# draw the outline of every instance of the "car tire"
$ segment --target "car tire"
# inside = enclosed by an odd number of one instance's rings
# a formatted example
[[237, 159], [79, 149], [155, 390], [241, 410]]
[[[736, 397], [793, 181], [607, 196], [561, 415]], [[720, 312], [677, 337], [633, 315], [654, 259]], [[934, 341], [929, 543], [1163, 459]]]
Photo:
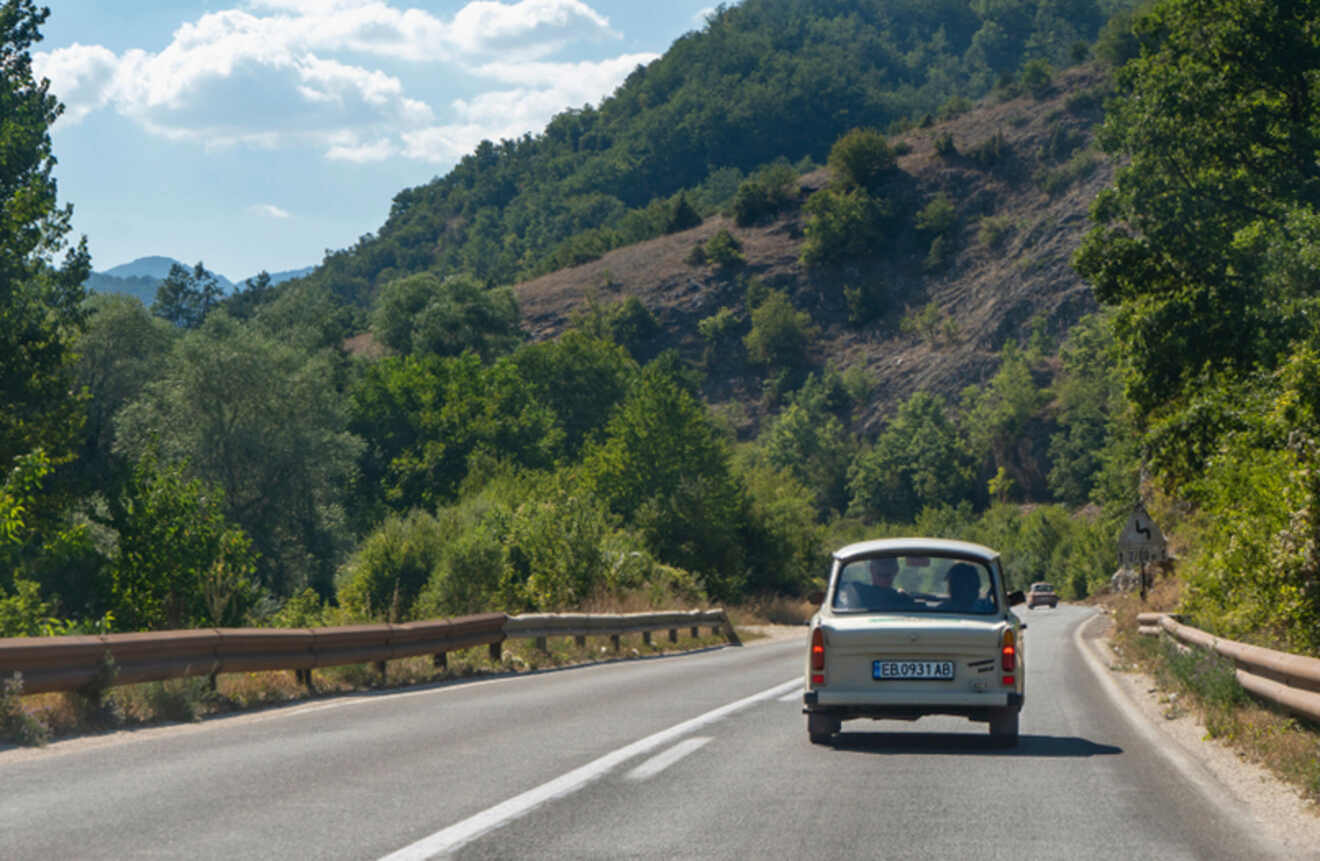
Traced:
[[828, 744], [833, 734], [839, 731], [841, 727], [841, 721], [826, 715], [813, 713], [808, 715], [808, 732], [810, 741], [814, 744]]
[[989, 728], [991, 738], [998, 746], [1012, 747], [1017, 745], [1019, 733], [1019, 709], [1010, 707], [991, 709]]

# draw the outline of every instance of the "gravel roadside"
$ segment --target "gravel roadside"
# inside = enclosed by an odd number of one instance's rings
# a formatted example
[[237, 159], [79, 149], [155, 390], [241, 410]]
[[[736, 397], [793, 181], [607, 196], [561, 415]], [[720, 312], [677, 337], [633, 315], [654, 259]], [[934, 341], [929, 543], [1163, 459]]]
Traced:
[[1285, 847], [1291, 857], [1320, 859], [1320, 806], [1301, 797], [1299, 792], [1241, 753], [1209, 736], [1205, 726], [1198, 718], [1183, 710], [1169, 708], [1168, 695], [1158, 690], [1151, 676], [1125, 669], [1125, 663], [1113, 650], [1109, 636], [1113, 620], [1105, 616], [1102, 621], [1093, 620], [1084, 624], [1081, 640], [1093, 652], [1127, 700], [1127, 708], [1147, 722], [1166, 742], [1170, 748], [1203, 767], [1223, 791], [1230, 795], [1233, 802], [1250, 813], [1276, 842]]

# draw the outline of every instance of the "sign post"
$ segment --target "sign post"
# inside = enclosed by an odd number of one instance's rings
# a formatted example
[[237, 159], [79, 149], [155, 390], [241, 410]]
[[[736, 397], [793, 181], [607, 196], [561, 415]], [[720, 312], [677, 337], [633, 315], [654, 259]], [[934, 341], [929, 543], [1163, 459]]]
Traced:
[[1136, 568], [1140, 573], [1141, 599], [1145, 601], [1149, 582], [1147, 564], [1167, 559], [1167, 544], [1159, 528], [1150, 517], [1139, 499], [1118, 538], [1118, 559], [1120, 568]]

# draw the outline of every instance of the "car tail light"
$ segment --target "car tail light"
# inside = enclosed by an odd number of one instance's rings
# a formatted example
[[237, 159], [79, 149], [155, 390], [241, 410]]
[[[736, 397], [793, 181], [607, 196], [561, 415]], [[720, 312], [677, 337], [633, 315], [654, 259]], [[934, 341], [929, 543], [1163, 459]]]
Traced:
[[1017, 655], [1016, 642], [1016, 634], [1013, 628], [1006, 628], [1002, 634], [1001, 647], [1001, 657], [1002, 683], [1006, 686], [1013, 686], [1015, 682], [1016, 659]]
[[811, 671], [811, 684], [816, 685], [823, 685], [825, 681], [824, 671], [825, 667], [825, 649], [823, 629], [818, 627], [812, 632], [810, 665]]

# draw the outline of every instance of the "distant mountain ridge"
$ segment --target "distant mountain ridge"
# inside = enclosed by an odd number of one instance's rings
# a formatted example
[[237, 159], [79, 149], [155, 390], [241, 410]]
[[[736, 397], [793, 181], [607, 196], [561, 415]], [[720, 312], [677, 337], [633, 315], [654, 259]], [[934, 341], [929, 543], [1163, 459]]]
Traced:
[[[93, 272], [85, 284], [87, 289], [99, 293], [115, 293], [135, 296], [149, 306], [154, 300], [158, 286], [167, 276], [172, 266], [177, 264], [192, 270], [192, 266], [172, 258], [163, 256], [145, 256], [100, 272]], [[269, 273], [270, 281], [273, 285], [304, 276], [313, 271], [313, 266]], [[233, 294], [248, 278], [235, 282], [209, 269], [226, 294]]]

